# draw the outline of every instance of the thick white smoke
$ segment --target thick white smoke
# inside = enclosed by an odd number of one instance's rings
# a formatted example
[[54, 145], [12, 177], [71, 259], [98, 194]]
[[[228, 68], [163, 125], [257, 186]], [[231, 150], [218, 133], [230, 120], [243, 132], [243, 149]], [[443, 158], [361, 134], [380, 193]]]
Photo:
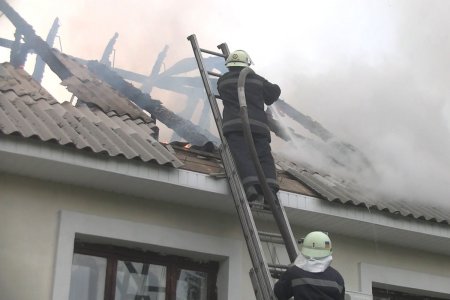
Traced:
[[450, 49], [449, 20], [446, 16], [450, 9], [450, 3], [443, 1], [392, 1], [386, 3], [392, 15], [390, 32], [394, 36], [390, 43], [390, 51], [383, 52], [375, 61], [367, 56], [349, 58], [342, 54], [330, 67], [315, 74], [299, 70], [289, 87], [287, 99], [293, 99], [298, 102], [300, 110], [307, 112], [336, 135], [358, 147], [369, 157], [379, 177], [364, 177], [354, 174], [368, 183], [387, 198], [402, 198], [412, 201], [449, 206], [450, 192], [450, 172], [448, 168], [450, 164], [450, 117], [449, 113], [450, 99], [450, 90], [448, 84], [450, 77], [450, 61], [448, 54]]

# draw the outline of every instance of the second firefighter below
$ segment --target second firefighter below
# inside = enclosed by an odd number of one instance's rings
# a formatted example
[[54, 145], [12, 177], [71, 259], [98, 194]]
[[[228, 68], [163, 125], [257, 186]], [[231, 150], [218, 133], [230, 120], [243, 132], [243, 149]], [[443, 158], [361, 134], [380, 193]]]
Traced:
[[[229, 70], [219, 78], [217, 86], [220, 97], [223, 102], [223, 132], [226, 138], [233, 156], [249, 202], [262, 202], [263, 195], [255, 167], [253, 163], [243, 130], [243, 124], [240, 117], [240, 108], [238, 94], [238, 83], [239, 75], [242, 69], [250, 66], [252, 62], [248, 54], [242, 50], [236, 50], [230, 54], [226, 60], [225, 65]], [[268, 120], [265, 111], [265, 105], [271, 105], [279, 98], [281, 91], [279, 86], [270, 82], [263, 77], [251, 71], [246, 78], [245, 83], [245, 92], [249, 121], [255, 148], [267, 182], [271, 190], [275, 196], [279, 188], [276, 178], [276, 169], [270, 146], [271, 140], [270, 130], [268, 124]]]

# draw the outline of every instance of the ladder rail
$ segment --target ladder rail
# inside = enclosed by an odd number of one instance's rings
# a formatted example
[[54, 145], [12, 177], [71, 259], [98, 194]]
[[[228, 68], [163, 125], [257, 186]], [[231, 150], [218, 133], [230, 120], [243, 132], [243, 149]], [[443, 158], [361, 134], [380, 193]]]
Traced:
[[[230, 167], [235, 165], [233, 160], [230, 164], [224, 163], [225, 171], [233, 175], [230, 179], [230, 186], [236, 206], [238, 214], [243, 230], [244, 235], [252, 262], [255, 273], [260, 287], [262, 286], [261, 291], [263, 298], [261, 299], [275, 299], [272, 297], [273, 287], [269, 268], [263, 253], [263, 249], [258, 236], [256, 226], [253, 219], [252, 214], [245, 195], [238, 173], [236, 172], [236, 168]], [[231, 152], [227, 149], [228, 154], [227, 157], [231, 157]]]
[[[252, 281], [256, 281], [257, 285], [253, 284], [257, 297], [263, 300], [276, 299], [273, 293], [273, 285], [270, 273], [263, 252], [262, 246], [257, 235], [257, 231], [250, 208], [247, 201], [244, 190], [227, 142], [222, 130], [222, 121], [221, 114], [214, 95], [205, 69], [201, 52], [205, 52], [211, 54], [212, 51], [205, 51], [199, 48], [197, 40], [195, 35], [191, 35], [187, 38], [191, 43], [200, 72], [216, 124], [222, 144], [220, 151], [225, 171], [229, 180], [229, 184], [244, 234], [251, 260], [252, 260], [254, 276], [251, 274]], [[227, 57], [229, 53], [228, 47], [224, 44], [222, 44], [217, 47], [224, 52], [222, 57]]]
[[266, 178], [257, 154], [254, 144], [249, 122], [247, 108], [245, 93], [245, 80], [248, 74], [253, 73], [253, 70], [248, 67], [241, 69], [238, 80], [238, 94], [240, 109], [240, 115], [243, 122], [243, 126], [244, 134], [248, 142], [248, 148], [251, 154], [251, 157], [255, 167], [260, 185], [263, 191], [264, 197], [269, 204], [274, 218], [276, 222], [284, 242], [290, 261], [293, 262], [296, 258], [298, 254], [298, 250], [296, 244], [296, 242], [282, 206], [279, 200], [274, 193], [270, 190], [266, 180]]

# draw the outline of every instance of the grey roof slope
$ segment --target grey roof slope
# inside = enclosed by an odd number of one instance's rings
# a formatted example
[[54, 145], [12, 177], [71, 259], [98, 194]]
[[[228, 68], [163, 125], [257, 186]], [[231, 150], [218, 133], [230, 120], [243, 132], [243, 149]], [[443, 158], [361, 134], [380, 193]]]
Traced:
[[[70, 145], [80, 149], [88, 149], [96, 153], [106, 153], [111, 156], [121, 155], [128, 159], [139, 159], [143, 161], [155, 161], [160, 165], [166, 164], [177, 168], [184, 164], [152, 136], [156, 126], [151, 118], [140, 109], [105, 83], [98, 80], [84, 67], [61, 53], [60, 58], [75, 75], [62, 82], [83, 101], [95, 105], [75, 107], [68, 102], [60, 103], [55, 99], [23, 70], [16, 69], [8, 63], [0, 64], [0, 132], [6, 135], [19, 134], [25, 137], [36, 137], [43, 141], [54, 141], [61, 145]], [[309, 188], [325, 200], [350, 205], [354, 205], [402, 216], [445, 224], [449, 224], [450, 212], [444, 209], [407, 201], [380, 201], [361, 191], [355, 186], [337, 179], [330, 175], [321, 174], [306, 165], [300, 165], [277, 157], [277, 163], [282, 170]]]
[[276, 160], [277, 164], [286, 172], [307, 186], [315, 192], [322, 198], [331, 202], [335, 202], [365, 207], [370, 211], [371, 209], [388, 212], [392, 214], [445, 224], [449, 224], [450, 220], [450, 211], [445, 208], [422, 204], [415, 201], [410, 201], [389, 199], [389, 201], [381, 200], [376, 196], [366, 191], [362, 192], [359, 187], [347, 181], [339, 180], [332, 175], [320, 173], [312, 170], [312, 168], [306, 165], [302, 165], [285, 160], [281, 157], [277, 155]]
[[15, 68], [8, 63], [2, 63], [0, 67], [0, 132], [6, 135], [17, 134], [27, 138], [36, 137], [43, 141], [54, 141], [61, 145], [70, 145], [80, 149], [88, 149], [96, 153], [105, 153], [111, 156], [122, 156], [128, 159], [139, 159], [145, 162], [154, 161], [161, 165], [170, 165], [177, 168], [183, 163], [153, 137], [155, 125], [152, 119], [139, 109], [130, 106], [129, 101], [121, 96], [93, 77], [83, 76], [84, 83], [74, 76], [70, 80], [72, 89], [82, 90], [83, 100], [87, 100], [97, 104], [101, 99], [103, 107], [109, 107], [105, 111], [94, 106], [87, 106], [75, 107], [69, 102], [60, 103], [28, 75], [25, 71]]
[[85, 66], [71, 57], [52, 48], [52, 52], [61, 64], [62, 63], [69, 71], [73, 75], [65, 79], [60, 83], [64, 86], [79, 99], [84, 102], [93, 104], [99, 107], [103, 111], [107, 113], [114, 111], [120, 116], [127, 114], [134, 119], [140, 118], [153, 128], [156, 128], [154, 121], [149, 115], [127, 98], [121, 95], [120, 93], [105, 82], [101, 80], [95, 75]]
[[[89, 149], [96, 153], [104, 152], [111, 156], [121, 155], [129, 159], [139, 159], [143, 161], [155, 161], [160, 164], [167, 164], [177, 168], [184, 164], [152, 136], [155, 125], [152, 119], [141, 110], [106, 84], [98, 80], [79, 64], [68, 66], [76, 74], [63, 82], [84, 101], [96, 105], [75, 107], [68, 102], [60, 103], [55, 99], [23, 70], [13, 68], [9, 63], [2, 63], [0, 67], [0, 132], [6, 135], [19, 134], [25, 137], [37, 137], [43, 141], [54, 141], [61, 145], [71, 145], [79, 149]], [[402, 216], [445, 224], [449, 224], [450, 212], [444, 209], [407, 201], [382, 202], [361, 191], [355, 186], [337, 179], [330, 175], [321, 174], [305, 164], [301, 165], [277, 157], [277, 163], [282, 170], [309, 188], [325, 200], [350, 205], [354, 205]]]

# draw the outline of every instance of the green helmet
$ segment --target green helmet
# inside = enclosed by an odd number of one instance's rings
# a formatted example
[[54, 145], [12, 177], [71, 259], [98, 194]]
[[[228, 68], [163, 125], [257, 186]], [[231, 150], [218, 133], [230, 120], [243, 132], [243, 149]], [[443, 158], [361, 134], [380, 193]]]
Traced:
[[252, 61], [249, 56], [247, 52], [243, 50], [236, 50], [230, 54], [226, 60], [225, 65], [227, 67], [232, 67], [236, 66], [239, 67], [247, 67], [251, 65]]
[[301, 253], [305, 256], [309, 258], [313, 258], [317, 259], [326, 257], [332, 254], [332, 246], [331, 241], [327, 234], [319, 231], [315, 231], [308, 234], [304, 239], [302, 244]]

